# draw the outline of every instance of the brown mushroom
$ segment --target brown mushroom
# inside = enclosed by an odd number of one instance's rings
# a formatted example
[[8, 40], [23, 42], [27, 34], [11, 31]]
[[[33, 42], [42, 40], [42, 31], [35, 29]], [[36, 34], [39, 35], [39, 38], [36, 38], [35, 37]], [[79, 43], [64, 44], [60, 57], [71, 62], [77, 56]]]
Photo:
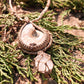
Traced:
[[19, 19], [22, 21], [25, 21], [26, 22], [22, 27], [20, 30], [18, 37], [18, 39], [19, 45], [23, 52], [30, 54], [38, 54], [36, 58], [34, 59], [35, 61], [35, 66], [38, 70], [38, 71], [42, 73], [49, 72], [52, 70], [53, 66], [53, 62], [51, 60], [51, 56], [43, 52], [44, 51], [45, 51], [51, 46], [52, 42], [52, 37], [51, 33], [47, 30], [38, 26], [33, 23], [34, 22], [35, 22], [41, 19], [42, 17], [48, 9], [50, 4], [50, 1], [52, 0], [47, 0], [47, 2], [46, 6], [42, 12], [40, 13], [39, 17], [31, 21], [30, 22], [29, 18], [24, 20], [20, 17], [19, 17], [17, 13], [13, 8], [11, 2], [11, 0], [9, 0], [9, 4], [11, 9], [12, 9], [13, 14]]
[[51, 59], [51, 56], [50, 55], [43, 52], [44, 51], [50, 47], [52, 43], [52, 37], [51, 33], [47, 30], [43, 28], [39, 27], [33, 23], [27, 23], [29, 24], [24, 24], [19, 33], [18, 40], [19, 38], [19, 45], [21, 48], [23, 52], [25, 52], [29, 54], [36, 54], [38, 55], [34, 58], [35, 64], [35, 66], [39, 72], [44, 73], [48, 73], [52, 71], [53, 67], [53, 63]]
[[20, 30], [18, 37], [19, 41], [19, 44], [22, 50], [27, 53], [30, 54], [37, 54], [37, 52], [41, 50], [46, 51], [46, 49], [47, 49], [51, 46], [52, 42], [52, 37], [51, 33], [47, 30], [38, 26], [33, 23], [27, 23], [29, 24], [24, 24]]

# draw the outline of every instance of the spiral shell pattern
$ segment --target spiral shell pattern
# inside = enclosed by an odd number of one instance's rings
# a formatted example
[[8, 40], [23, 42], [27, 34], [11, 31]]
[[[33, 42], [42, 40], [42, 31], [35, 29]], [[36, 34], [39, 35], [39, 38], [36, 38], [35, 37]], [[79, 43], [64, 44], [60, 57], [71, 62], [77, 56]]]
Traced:
[[38, 26], [33, 23], [25, 23], [20, 30], [19, 33], [18, 37], [19, 41], [19, 45], [21, 48], [23, 52], [30, 54], [37, 54], [38, 51], [43, 50], [41, 51], [46, 51], [46, 49], [47, 49], [51, 46], [52, 42], [52, 34], [47, 30]]

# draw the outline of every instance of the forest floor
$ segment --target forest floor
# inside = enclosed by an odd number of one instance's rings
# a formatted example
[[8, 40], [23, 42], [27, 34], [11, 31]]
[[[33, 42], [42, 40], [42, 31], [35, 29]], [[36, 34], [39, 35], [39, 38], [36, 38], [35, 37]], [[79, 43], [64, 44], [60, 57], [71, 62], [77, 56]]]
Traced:
[[[62, 10], [59, 14], [58, 12], [58, 15], [52, 18], [55, 18], [56, 23], [57, 21], [58, 26], [65, 25], [73, 26], [77, 27], [77, 29], [65, 30], [63, 31], [66, 33], [67, 33], [74, 35], [79, 37], [77, 38], [82, 38], [83, 42], [84, 40], [84, 30], [80, 30], [80, 27], [84, 27], [84, 14], [80, 13], [76, 14], [69, 14], [69, 15], [64, 17], [63, 22], [62, 21], [62, 15], [61, 17]], [[29, 8], [26, 10], [24, 10], [18, 7], [17, 10], [15, 6], [14, 9], [18, 11], [18, 15], [23, 14], [27, 14], [32, 13], [36, 11], [36, 12], [40, 12], [43, 10], [38, 8], [38, 9]], [[39, 82], [32, 83], [30, 82], [30, 84], [56, 84], [56, 82], [50, 78], [47, 79], [49, 80], [44, 81], [41, 79], [39, 75], [36, 76], [36, 77], [38, 81]], [[16, 73], [15, 76], [15, 84], [26, 84], [30, 81], [28, 79], [25, 79], [20, 76]], [[77, 58], [79, 58], [83, 60], [84, 62], [84, 53], [83, 55], [80, 51], [76, 51], [72, 54]], [[83, 67], [84, 67], [84, 64], [79, 64]], [[84, 49], [84, 44], [82, 45], [81, 45]]]
[[[76, 27], [77, 29], [64, 30], [65, 33], [68, 33], [74, 35], [74, 36], [78, 36], [78, 38], [82, 38], [83, 42], [84, 40], [84, 30], [82, 30], [79, 28], [84, 27], [84, 14], [83, 13], [79, 13], [73, 14], [75, 13], [71, 14], [71, 13], [68, 15], [64, 16], [63, 21], [62, 23], [62, 10], [60, 11], [56, 11], [57, 13], [57, 15], [53, 17], [55, 19], [53, 20], [57, 22], [57, 26], [66, 25], [68, 25], [72, 27]], [[29, 8], [26, 10], [20, 8], [16, 8], [16, 7], [15, 5], [14, 10], [15, 10], [19, 11], [17, 12], [18, 16], [20, 13], [20, 15], [25, 14], [29, 14], [35, 12], [40, 12], [43, 10], [38, 8], [37, 9], [31, 8]], [[81, 55], [81, 53], [77, 51], [76, 54], [77, 52], [79, 56], [80, 53], [80, 56], [78, 57], [77, 55], [78, 58], [82, 58], [80, 57]], [[84, 60], [84, 56], [82, 56], [83, 61]], [[10, 10], [10, 8], [8, 9]], [[10, 11], [10, 12], [11, 12], [12, 11]], [[84, 48], [84, 45], [83, 46]]]
[[[57, 21], [58, 26], [65, 25], [74, 26], [78, 28], [78, 29], [64, 30], [65, 33], [67, 33], [71, 34], [75, 36], [78, 36], [80, 39], [81, 37], [84, 42], [84, 30], [80, 30], [81, 27], [84, 27], [84, 15], [81, 13], [73, 14], [69, 14], [69, 15], [64, 17], [63, 22], [62, 21], [62, 14], [61, 16], [62, 10], [59, 14], [57, 11], [58, 15], [52, 18], [55, 18], [56, 23]], [[49, 80], [44, 81], [41, 79], [39, 75], [36, 76], [36, 77], [38, 81], [38, 82], [31, 83], [31, 81], [30, 84], [57, 84], [55, 81], [50, 78], [47, 79]], [[29, 8], [26, 10], [25, 10], [18, 8], [17, 11], [18, 11], [18, 15], [21, 14], [27, 14], [35, 12], [35, 11], [40, 12], [43, 10], [38, 8], [38, 9]], [[79, 58], [83, 60], [84, 62], [84, 53], [83, 55], [80, 51], [76, 51], [72, 54], [77, 58]], [[20, 84], [21, 81], [21, 84], [27, 84], [25, 83], [30, 81], [28, 79], [23, 79], [22, 77], [18, 77], [18, 78], [15, 84]], [[79, 64], [83, 67], [84, 67], [84, 64]], [[13, 8], [16, 10], [16, 7]], [[84, 49], [84, 45], [80, 45], [83, 46]]]

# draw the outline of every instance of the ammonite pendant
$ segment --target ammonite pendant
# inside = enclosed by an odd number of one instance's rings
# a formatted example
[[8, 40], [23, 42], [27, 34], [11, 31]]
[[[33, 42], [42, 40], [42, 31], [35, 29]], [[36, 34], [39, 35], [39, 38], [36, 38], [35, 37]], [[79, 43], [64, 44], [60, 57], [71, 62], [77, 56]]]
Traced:
[[35, 62], [35, 66], [39, 72], [44, 73], [53, 71], [52, 70], [53, 66], [53, 62], [51, 60], [51, 56], [50, 55], [45, 53], [44, 51], [45, 51], [51, 46], [52, 42], [52, 34], [47, 30], [38, 26], [33, 23], [25, 23], [22, 27], [19, 32], [18, 38], [19, 42], [19, 46], [20, 46], [22, 51], [29, 54], [37, 54], [37, 57], [34, 58]]

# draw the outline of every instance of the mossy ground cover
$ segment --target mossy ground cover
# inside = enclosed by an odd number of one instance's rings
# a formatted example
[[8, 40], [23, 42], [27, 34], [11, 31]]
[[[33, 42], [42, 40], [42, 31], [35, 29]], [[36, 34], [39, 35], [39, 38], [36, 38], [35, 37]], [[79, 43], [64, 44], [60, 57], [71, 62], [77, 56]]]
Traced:
[[[59, 84], [83, 84], [84, 80], [84, 68], [80, 66], [79, 67], [79, 63], [84, 63], [82, 60], [83, 59], [77, 59], [73, 56], [73, 52], [77, 50], [81, 51], [82, 54], [84, 54], [84, 47], [80, 47], [81, 45], [84, 46], [84, 41], [82, 39], [78, 39], [77, 37], [67, 33], [64, 33], [64, 29], [71, 29], [75, 28], [76, 29], [75, 27], [66, 26], [60, 25], [62, 26], [57, 26], [57, 24], [53, 18], [53, 16], [57, 15], [57, 13], [52, 10], [50, 10], [44, 14], [43, 18], [39, 20], [39, 21], [34, 24], [36, 24], [42, 27], [47, 29], [52, 33], [53, 37], [53, 41], [52, 45], [46, 52], [50, 54], [52, 58], [53, 64], [54, 62], [54, 67], [51, 74], [49, 76]], [[35, 73], [32, 72], [32, 70], [33, 66], [31, 65], [32, 59], [36, 56], [31, 57], [31, 55], [25, 54], [20, 50], [17, 47], [17, 45], [13, 46], [12, 47], [12, 42], [14, 42], [17, 37], [18, 32], [20, 28], [24, 22], [19, 21], [17, 18], [9, 13], [7, 14], [1, 14], [0, 17], [0, 26], [1, 24], [0, 31], [0, 84], [4, 84], [8, 82], [12, 84], [13, 84], [14, 80], [14, 77], [15, 71], [19, 74], [26, 78], [26, 75], [28, 79], [32, 81], [37, 81], [35, 77], [34, 78]], [[24, 68], [20, 66], [19, 61], [17, 58], [19, 56], [24, 56], [22, 57], [27, 58], [26, 62], [27, 66], [27, 68]], [[22, 15], [23, 19], [25, 17], [29, 17], [30, 19], [31, 20], [37, 17], [41, 13], [37, 12], [33, 12], [33, 13]], [[51, 0], [53, 1], [57, 3], [57, 1], [55, 0]], [[39, 73], [41, 76], [43, 75]], [[81, 29], [83, 29], [82, 27]]]

